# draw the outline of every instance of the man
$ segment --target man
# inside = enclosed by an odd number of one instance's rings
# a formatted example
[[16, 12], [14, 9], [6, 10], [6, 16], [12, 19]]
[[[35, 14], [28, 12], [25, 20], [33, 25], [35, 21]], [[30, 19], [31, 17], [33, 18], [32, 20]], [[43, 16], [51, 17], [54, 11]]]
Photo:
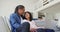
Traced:
[[[17, 31], [21, 32], [22, 31], [22, 32], [26, 31], [26, 28], [27, 26], [25, 25], [29, 23], [25, 23], [24, 22], [25, 26], [21, 24], [22, 20], [23, 15], [22, 17], [23, 13], [24, 15], [25, 7], [22, 5], [18, 5], [15, 9], [15, 11], [12, 15], [11, 13], [10, 20], [12, 32], [17, 32]], [[24, 27], [25, 31], [24, 29], [23, 31], [19, 29], [23, 29]], [[23, 28], [21, 28], [22, 26]]]

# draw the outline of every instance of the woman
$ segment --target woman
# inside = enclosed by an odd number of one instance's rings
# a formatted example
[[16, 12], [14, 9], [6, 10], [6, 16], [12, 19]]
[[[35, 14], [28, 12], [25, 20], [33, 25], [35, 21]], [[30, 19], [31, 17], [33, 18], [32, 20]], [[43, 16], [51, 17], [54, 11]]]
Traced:
[[26, 22], [30, 23], [30, 31], [35, 31], [36, 32], [38, 29], [42, 31], [40, 28], [45, 28], [43, 27], [38, 27], [36, 26], [34, 21], [32, 20], [33, 18], [30, 12], [25, 12], [24, 16], [25, 18], [23, 21], [23, 23]]
[[24, 16], [25, 20], [22, 22], [26, 22], [30, 23], [30, 31], [33, 32], [54, 32], [54, 30], [50, 29], [46, 29], [43, 27], [38, 27], [36, 26], [34, 21], [32, 20], [33, 18], [31, 13], [29, 12], [25, 12]]

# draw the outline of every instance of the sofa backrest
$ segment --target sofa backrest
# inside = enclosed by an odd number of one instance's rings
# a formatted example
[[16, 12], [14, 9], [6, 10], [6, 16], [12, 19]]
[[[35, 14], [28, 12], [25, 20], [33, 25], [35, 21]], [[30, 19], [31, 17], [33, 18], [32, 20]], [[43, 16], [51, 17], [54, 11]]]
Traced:
[[0, 32], [11, 32], [11, 31], [7, 23], [7, 21], [5, 17], [0, 16]]

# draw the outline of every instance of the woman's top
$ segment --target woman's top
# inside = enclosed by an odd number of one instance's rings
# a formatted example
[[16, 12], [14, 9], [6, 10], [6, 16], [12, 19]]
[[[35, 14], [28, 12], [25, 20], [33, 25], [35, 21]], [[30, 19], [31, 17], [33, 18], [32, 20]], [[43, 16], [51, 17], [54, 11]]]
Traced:
[[25, 20], [24, 19], [22, 23], [26, 22], [30, 23], [30, 29], [34, 29], [43, 28], [45, 27], [38, 27], [36, 26], [34, 21], [33, 20], [31, 21]]
[[30, 30], [32, 28], [36, 28], [38, 26], [36, 26], [34, 21], [23, 20], [22, 24], [23, 23], [26, 22], [30, 23]]

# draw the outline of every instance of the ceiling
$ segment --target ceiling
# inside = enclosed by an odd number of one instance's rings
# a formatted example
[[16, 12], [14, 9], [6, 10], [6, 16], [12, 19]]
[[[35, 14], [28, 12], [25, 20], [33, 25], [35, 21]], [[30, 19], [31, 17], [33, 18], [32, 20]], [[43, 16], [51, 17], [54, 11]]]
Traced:
[[21, 1], [33, 4], [34, 3], [38, 2], [40, 0], [19, 0]]
[[52, 11], [56, 12], [54, 13], [58, 12], [59, 12], [60, 8], [60, 2], [56, 4], [43, 10], [41, 11], [46, 12], [52, 12], [53, 13]]
[[41, 12], [46, 13], [46, 18], [49, 19], [54, 19], [56, 14], [59, 13], [60, 13], [60, 3], [58, 3], [54, 5], [45, 9], [41, 11], [38, 12]]
[[36, 3], [40, 0], [20, 0], [20, 4], [24, 5], [25, 6], [27, 11], [34, 11], [35, 7], [35, 3]]

